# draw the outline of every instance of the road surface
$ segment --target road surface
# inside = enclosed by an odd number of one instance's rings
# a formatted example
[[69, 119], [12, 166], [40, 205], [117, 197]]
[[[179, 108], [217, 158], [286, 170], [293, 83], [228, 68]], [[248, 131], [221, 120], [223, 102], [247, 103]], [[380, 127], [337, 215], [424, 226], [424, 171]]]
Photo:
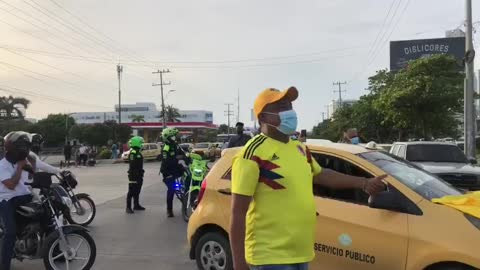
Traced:
[[[121, 270], [171, 270], [196, 269], [194, 262], [188, 259], [188, 248], [186, 240], [186, 231], [187, 225], [180, 216], [180, 202], [175, 198], [175, 211], [176, 217], [172, 219], [166, 218], [166, 209], [165, 188], [158, 175], [159, 162], [145, 162], [145, 182], [142, 194], [141, 201], [148, 210], [130, 215], [125, 214], [125, 196], [127, 185], [126, 172], [127, 164], [103, 165], [95, 167], [72, 169], [79, 179], [79, 191], [89, 193], [97, 203], [97, 216], [89, 228], [97, 246], [97, 258], [92, 270], [108, 270], [112, 269]], [[44, 269], [41, 260], [19, 262], [15, 261], [13, 269], [18, 270], [29, 270]]]

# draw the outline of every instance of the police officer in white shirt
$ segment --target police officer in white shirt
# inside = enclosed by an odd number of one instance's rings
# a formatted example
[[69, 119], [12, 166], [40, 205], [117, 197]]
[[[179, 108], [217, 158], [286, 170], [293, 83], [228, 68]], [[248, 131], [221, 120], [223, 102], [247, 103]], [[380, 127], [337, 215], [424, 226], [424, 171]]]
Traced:
[[4, 157], [0, 162], [0, 217], [3, 223], [4, 232], [2, 246], [0, 266], [0, 270], [10, 270], [11, 260], [13, 256], [15, 240], [16, 240], [16, 227], [15, 214], [16, 208], [20, 205], [30, 202], [32, 198], [31, 190], [25, 183], [29, 181], [29, 176], [34, 170], [27, 158], [31, 149], [31, 143], [30, 134], [25, 132], [18, 131], [7, 134], [4, 138], [6, 152]]

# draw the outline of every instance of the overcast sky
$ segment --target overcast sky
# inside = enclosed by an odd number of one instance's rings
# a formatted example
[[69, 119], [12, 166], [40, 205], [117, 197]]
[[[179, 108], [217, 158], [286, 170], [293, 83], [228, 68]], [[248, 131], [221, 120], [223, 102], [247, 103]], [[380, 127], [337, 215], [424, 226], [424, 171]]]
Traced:
[[[151, 73], [156, 69], [168, 68], [173, 72], [165, 75], [165, 79], [173, 83], [165, 89], [176, 89], [168, 97], [167, 103], [182, 109], [204, 109], [213, 111], [215, 124], [226, 123], [224, 103], [236, 103], [237, 90], [240, 89], [240, 119], [251, 126], [250, 111], [256, 94], [268, 86], [283, 89], [293, 85], [299, 89], [300, 97], [294, 106], [298, 113], [300, 127], [309, 129], [321, 120], [327, 104], [339, 96], [333, 92], [333, 81], [347, 81], [345, 99], [355, 99], [366, 93], [367, 78], [378, 70], [389, 66], [389, 40], [399, 40], [444, 37], [445, 31], [460, 26], [464, 18], [464, 0], [339, 0], [331, 1], [309, 0], [295, 1], [273, 0], [217, 0], [187, 1], [139, 0], [135, 1], [117, 0], [0, 0], [0, 95], [11, 94], [28, 97], [33, 102], [26, 113], [28, 117], [41, 118], [51, 113], [68, 113], [82, 111], [111, 111], [118, 101], [116, 65], [119, 61], [124, 65], [122, 103], [155, 102], [160, 107], [160, 89], [151, 85], [159, 79]], [[474, 21], [480, 20], [480, 3], [474, 1]]]

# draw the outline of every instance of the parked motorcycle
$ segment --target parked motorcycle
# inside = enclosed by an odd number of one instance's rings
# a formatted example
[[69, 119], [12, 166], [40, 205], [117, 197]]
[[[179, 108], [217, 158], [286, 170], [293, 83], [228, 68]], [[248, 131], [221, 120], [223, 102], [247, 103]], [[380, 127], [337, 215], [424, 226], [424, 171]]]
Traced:
[[[34, 174], [32, 183], [30, 184], [32, 188], [40, 190], [39, 195], [35, 196], [31, 202], [21, 206], [16, 210], [17, 236], [14, 251], [14, 258], [22, 261], [25, 259], [42, 259], [46, 269], [51, 270], [57, 270], [61, 269], [72, 270], [90, 270], [94, 263], [96, 258], [96, 246], [93, 239], [85, 228], [77, 225], [64, 225], [63, 214], [71, 203], [68, 194], [60, 184], [52, 183], [52, 178], [53, 174], [42, 172]], [[3, 225], [0, 225], [0, 238], [3, 238]]]
[[65, 171], [60, 174], [60, 177], [57, 177], [61, 186], [65, 189], [68, 195], [72, 202], [72, 205], [69, 210], [64, 213], [65, 217], [70, 224], [75, 224], [83, 226], [88, 226], [92, 222], [95, 217], [96, 213], [96, 207], [94, 202], [88, 194], [83, 193], [75, 194], [74, 190], [78, 184], [75, 175], [68, 171]]
[[196, 200], [198, 195], [201, 188], [201, 185], [208, 171], [208, 160], [203, 160], [201, 156], [192, 152], [189, 156], [190, 160], [188, 167], [188, 173], [189, 179], [188, 183], [189, 183], [187, 191], [183, 194], [182, 201], [182, 214], [184, 221], [188, 222], [191, 215], [195, 209], [197, 202]]

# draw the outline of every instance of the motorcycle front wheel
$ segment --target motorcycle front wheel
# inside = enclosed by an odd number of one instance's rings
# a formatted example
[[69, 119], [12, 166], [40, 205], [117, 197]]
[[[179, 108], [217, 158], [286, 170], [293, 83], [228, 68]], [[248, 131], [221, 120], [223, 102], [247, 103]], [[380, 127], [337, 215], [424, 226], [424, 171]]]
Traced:
[[51, 238], [46, 246], [47, 248], [43, 258], [44, 262], [45, 268], [49, 270], [90, 270], [94, 263], [96, 258], [96, 246], [92, 237], [86, 231], [76, 231], [65, 235], [67, 244], [65, 248], [59, 238]]
[[70, 209], [70, 211], [64, 216], [70, 224], [74, 224], [82, 226], [88, 226], [92, 222], [95, 217], [96, 213], [96, 207], [94, 201], [86, 194], [81, 193], [75, 195], [75, 198], [72, 198], [73, 205]]
[[182, 215], [184, 220], [188, 223], [190, 217], [193, 213], [195, 208], [195, 202], [197, 198], [198, 193], [199, 192], [195, 190], [190, 192], [190, 204], [188, 201], [188, 193], [183, 197], [182, 204]]

